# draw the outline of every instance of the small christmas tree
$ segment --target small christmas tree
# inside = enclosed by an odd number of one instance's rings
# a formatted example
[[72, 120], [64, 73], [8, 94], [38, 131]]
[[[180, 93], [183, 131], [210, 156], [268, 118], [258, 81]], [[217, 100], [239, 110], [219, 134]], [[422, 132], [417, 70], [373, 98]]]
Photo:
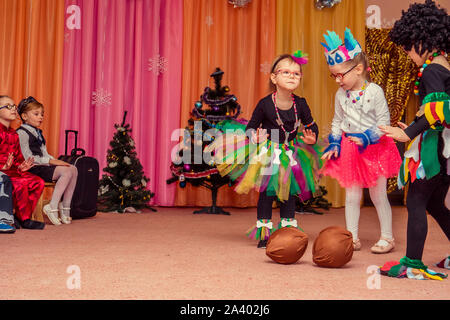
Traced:
[[220, 68], [216, 68], [215, 72], [210, 75], [214, 80], [215, 88], [206, 87], [199, 100], [195, 102], [188, 125], [185, 129], [185, 135], [183, 144], [178, 154], [179, 158], [190, 159], [189, 163], [184, 162], [171, 164], [171, 169], [173, 177], [167, 180], [168, 184], [178, 181], [181, 188], [185, 187], [187, 182], [194, 186], [202, 186], [211, 190], [212, 198], [212, 206], [193, 212], [197, 213], [220, 214], [230, 215], [216, 204], [218, 189], [227, 184], [231, 186], [233, 184], [228, 176], [221, 176], [217, 170], [216, 165], [211, 158], [207, 164], [203, 158], [202, 161], [192, 163], [191, 159], [195, 159], [195, 150], [204, 150], [213, 141], [214, 137], [210, 137], [207, 131], [211, 129], [223, 132], [225, 127], [232, 123], [246, 127], [242, 123], [244, 119], [236, 120], [240, 113], [240, 106], [235, 96], [229, 93], [230, 90], [228, 86], [222, 86], [221, 81], [224, 73]]
[[116, 131], [110, 144], [110, 148], [107, 152], [107, 165], [103, 170], [105, 173], [100, 181], [98, 195], [98, 205], [99, 211], [110, 212], [108, 211], [127, 212], [135, 212], [140, 209], [147, 208], [156, 211], [147, 204], [155, 194], [147, 189], [147, 185], [150, 180], [144, 175], [142, 166], [137, 156], [135, 149], [135, 144], [130, 135], [132, 131], [129, 124], [125, 125], [126, 113], [125, 111], [122, 124], [115, 124]]

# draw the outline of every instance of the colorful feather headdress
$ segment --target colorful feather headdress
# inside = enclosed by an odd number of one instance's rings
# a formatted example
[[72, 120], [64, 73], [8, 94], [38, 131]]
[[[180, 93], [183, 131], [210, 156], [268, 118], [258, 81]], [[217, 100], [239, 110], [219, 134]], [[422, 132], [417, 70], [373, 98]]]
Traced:
[[332, 66], [333, 65], [339, 64], [352, 59], [362, 51], [360, 44], [356, 40], [351, 33], [350, 29], [346, 28], [344, 40], [344, 44], [338, 35], [333, 31], [327, 31], [328, 35], [324, 35], [326, 43], [321, 43], [325, 48], [325, 56], [327, 60], [328, 65]]
[[308, 60], [307, 55], [308, 57], [308, 55], [300, 50], [296, 50], [292, 55], [292, 59], [293, 57], [294, 61], [301, 65], [307, 64]]

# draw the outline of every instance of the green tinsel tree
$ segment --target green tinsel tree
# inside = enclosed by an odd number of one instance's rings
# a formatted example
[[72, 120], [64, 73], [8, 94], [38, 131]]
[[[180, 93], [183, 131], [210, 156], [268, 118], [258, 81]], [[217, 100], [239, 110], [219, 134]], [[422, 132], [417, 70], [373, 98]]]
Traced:
[[143, 168], [137, 156], [135, 149], [135, 143], [131, 136], [131, 129], [129, 124], [125, 124], [126, 113], [125, 111], [122, 124], [115, 124], [116, 131], [110, 143], [110, 148], [107, 152], [107, 166], [103, 169], [104, 173], [99, 183], [98, 200], [98, 210], [106, 212], [115, 211], [122, 213], [127, 211], [134, 212], [140, 209], [147, 208], [156, 211], [152, 208], [148, 204], [154, 195], [151, 191], [147, 189], [147, 184], [151, 180], [144, 175]]

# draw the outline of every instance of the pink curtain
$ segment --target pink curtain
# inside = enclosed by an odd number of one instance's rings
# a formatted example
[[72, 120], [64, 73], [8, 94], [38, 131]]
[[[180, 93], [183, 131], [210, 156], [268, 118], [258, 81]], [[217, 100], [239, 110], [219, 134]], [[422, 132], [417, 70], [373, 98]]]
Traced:
[[[113, 125], [122, 121], [123, 111], [128, 111], [127, 120], [132, 129], [132, 136], [136, 143], [136, 150], [146, 175], [150, 180], [149, 189], [156, 193], [152, 204], [169, 206], [174, 204], [175, 184], [167, 185], [165, 180], [172, 176], [169, 169], [170, 162], [170, 151], [175, 143], [170, 141], [171, 134], [179, 125], [180, 119], [183, 19], [183, 0], [122, 1], [116, 0], [66, 0], [66, 11], [61, 122], [61, 138], [65, 133], [65, 129], [79, 130], [78, 146], [85, 149], [87, 154], [98, 159], [101, 170], [106, 164], [106, 152], [115, 130]], [[64, 139], [61, 139], [60, 151], [64, 153]], [[72, 138], [69, 142], [69, 151], [71, 148]]]

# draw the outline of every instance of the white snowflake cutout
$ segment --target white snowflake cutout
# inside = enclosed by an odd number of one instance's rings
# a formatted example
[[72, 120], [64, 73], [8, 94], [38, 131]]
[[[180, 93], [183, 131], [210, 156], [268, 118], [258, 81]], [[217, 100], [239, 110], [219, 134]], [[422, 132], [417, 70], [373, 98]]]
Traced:
[[167, 69], [168, 61], [165, 57], [161, 57], [158, 53], [155, 57], [149, 59], [148, 62], [148, 71], [153, 71], [154, 74], [157, 75], [164, 73]]
[[107, 105], [111, 105], [111, 100], [112, 96], [109, 92], [102, 88], [100, 88], [93, 92], [92, 93], [92, 104], [99, 106]]
[[213, 20], [212, 16], [209, 15], [205, 17], [205, 22], [208, 27], [212, 27], [210, 26], [213, 25]]
[[269, 74], [271, 69], [271, 64], [268, 62], [266, 61], [260, 64], [260, 72], [265, 74]]

